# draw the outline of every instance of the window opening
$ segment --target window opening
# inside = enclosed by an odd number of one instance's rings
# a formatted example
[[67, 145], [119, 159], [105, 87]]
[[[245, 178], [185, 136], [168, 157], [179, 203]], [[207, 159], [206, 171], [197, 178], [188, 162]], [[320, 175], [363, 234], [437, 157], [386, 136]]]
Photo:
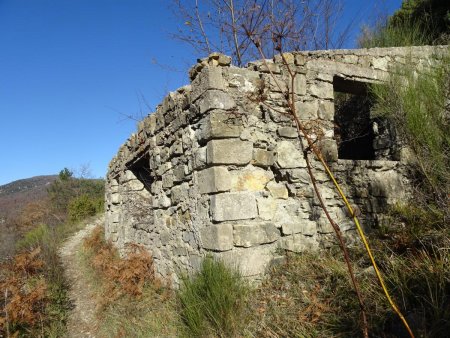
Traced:
[[154, 179], [151, 174], [150, 166], [149, 162], [149, 158], [148, 154], [146, 154], [128, 166], [128, 169], [132, 171], [135, 176], [144, 186], [148, 191], [151, 191], [151, 186], [154, 180]]
[[373, 124], [371, 120], [370, 113], [373, 103], [369, 93], [367, 83], [348, 80], [335, 76], [333, 80], [335, 112], [335, 124], [334, 133], [338, 148], [338, 158], [342, 159], [363, 160], [371, 160], [375, 159], [375, 151], [373, 146], [374, 140]]

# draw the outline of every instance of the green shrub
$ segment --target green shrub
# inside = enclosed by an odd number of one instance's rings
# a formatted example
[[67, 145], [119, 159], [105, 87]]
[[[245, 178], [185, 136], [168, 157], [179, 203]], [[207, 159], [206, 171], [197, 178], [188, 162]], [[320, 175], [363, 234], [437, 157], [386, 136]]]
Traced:
[[223, 263], [210, 257], [206, 257], [203, 261], [199, 272], [190, 278], [184, 278], [182, 286], [179, 293], [179, 297], [181, 305], [181, 316], [183, 321], [186, 326], [186, 332], [189, 337], [206, 337], [210, 336], [231, 337], [237, 336], [241, 331], [245, 324], [247, 298], [249, 289], [246, 283], [238, 272], [230, 269]]
[[16, 246], [18, 250], [27, 249], [33, 249], [37, 247], [42, 245], [48, 238], [49, 230], [48, 225], [42, 224], [25, 233], [24, 237], [18, 241], [17, 240]]
[[450, 54], [447, 54], [431, 66], [419, 72], [416, 65], [411, 64], [397, 68], [386, 84], [373, 86], [372, 91], [376, 100], [373, 110], [373, 114], [389, 118], [393, 123], [396, 129], [414, 152], [417, 159], [416, 168], [422, 175], [422, 180], [427, 184], [422, 184], [421, 189], [441, 205], [446, 205], [450, 189], [450, 175], [448, 169], [450, 165], [450, 136], [449, 132], [450, 110], [448, 104], [450, 97]]
[[95, 215], [101, 207], [101, 203], [99, 199], [95, 199], [86, 194], [85, 194], [73, 199], [68, 206], [68, 211], [69, 219], [74, 222], [79, 221], [87, 217]]

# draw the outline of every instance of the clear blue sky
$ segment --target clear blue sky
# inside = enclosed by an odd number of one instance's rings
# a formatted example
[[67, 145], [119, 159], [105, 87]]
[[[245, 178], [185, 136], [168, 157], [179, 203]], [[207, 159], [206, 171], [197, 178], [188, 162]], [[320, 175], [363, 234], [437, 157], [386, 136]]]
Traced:
[[[177, 22], [168, 7], [171, 0], [0, 0], [0, 184], [32, 176], [58, 173], [64, 167], [75, 169], [89, 163], [93, 177], [104, 177], [108, 163], [119, 147], [136, 128], [136, 122], [126, 118], [121, 114], [137, 116], [150, 112], [139, 98], [142, 94], [152, 108], [159, 103], [166, 93], [187, 83], [187, 67], [195, 63], [195, 57], [184, 44], [170, 39], [169, 32], [173, 32]], [[391, 13], [400, 6], [402, 0], [379, 1], [375, 0], [346, 0], [344, 18], [353, 18], [357, 12], [359, 19], [348, 45], [352, 47], [361, 22], [372, 19], [374, 13], [384, 11]], [[172, 66], [185, 72], [170, 71], [152, 63], [152, 59]]]

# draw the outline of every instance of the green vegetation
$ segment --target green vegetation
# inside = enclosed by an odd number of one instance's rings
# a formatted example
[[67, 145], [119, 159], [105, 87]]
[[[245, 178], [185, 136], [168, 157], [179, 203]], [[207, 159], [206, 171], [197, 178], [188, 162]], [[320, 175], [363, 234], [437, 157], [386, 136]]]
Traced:
[[372, 91], [375, 97], [375, 104], [373, 110], [373, 114], [385, 117], [394, 123], [397, 130], [410, 148], [414, 151], [416, 162], [415, 166], [420, 175], [418, 182], [423, 197], [447, 209], [450, 189], [450, 175], [448, 171], [450, 164], [450, 136], [449, 132], [450, 108], [448, 104], [450, 97], [450, 54], [448, 54], [430, 68], [417, 72], [412, 65], [398, 67], [395, 74], [391, 76], [386, 84], [373, 86]]
[[179, 296], [181, 304], [181, 317], [186, 327], [186, 335], [189, 337], [232, 337], [239, 336], [245, 326], [248, 315], [246, 312], [249, 292], [249, 288], [238, 272], [230, 269], [223, 263], [210, 257], [206, 257], [203, 261], [199, 272], [193, 276], [184, 278]]
[[60, 259], [58, 253], [58, 249], [66, 238], [83, 227], [88, 217], [103, 209], [103, 180], [76, 179], [69, 170], [65, 169], [60, 172], [59, 178], [49, 187], [49, 198], [33, 203], [25, 207], [20, 217], [18, 227], [23, 230], [23, 234], [16, 244], [18, 254], [10, 260], [2, 264], [0, 272], [0, 301], [2, 305], [0, 315], [0, 336], [65, 337], [66, 323], [70, 303], [67, 293], [67, 285]]
[[436, 0], [404, 0], [400, 9], [393, 14], [386, 22], [379, 22], [376, 26], [371, 28], [367, 27], [364, 28], [359, 40], [359, 45], [365, 48], [422, 45], [448, 44], [450, 36], [450, 5], [448, 1]]
[[154, 276], [152, 259], [148, 252], [138, 246], [131, 247], [127, 258], [120, 258], [116, 249], [104, 239], [103, 229], [98, 228], [84, 241], [84, 249], [81, 253], [81, 261], [88, 277], [94, 287], [98, 300], [98, 334], [102, 337], [154, 337], [158, 336], [171, 337], [176, 337], [180, 323], [177, 311], [177, 306], [173, 291], [166, 287]]

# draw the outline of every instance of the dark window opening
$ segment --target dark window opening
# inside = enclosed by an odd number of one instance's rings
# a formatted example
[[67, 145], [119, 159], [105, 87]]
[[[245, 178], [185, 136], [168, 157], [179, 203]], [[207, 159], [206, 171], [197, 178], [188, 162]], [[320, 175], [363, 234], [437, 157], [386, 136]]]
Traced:
[[151, 172], [148, 155], [145, 155], [141, 157], [136, 161], [130, 164], [128, 164], [128, 169], [132, 171], [136, 178], [143, 184], [145, 188], [149, 191], [151, 190], [151, 186], [154, 180], [154, 179], [151, 174]]
[[371, 109], [373, 105], [373, 100], [371, 99], [367, 84], [362, 82], [347, 80], [340, 77], [334, 77], [333, 81], [335, 110], [335, 127], [334, 132], [338, 148], [338, 158], [342, 159], [363, 160], [371, 160], [375, 159], [375, 151], [373, 146], [374, 136], [370, 114]]

